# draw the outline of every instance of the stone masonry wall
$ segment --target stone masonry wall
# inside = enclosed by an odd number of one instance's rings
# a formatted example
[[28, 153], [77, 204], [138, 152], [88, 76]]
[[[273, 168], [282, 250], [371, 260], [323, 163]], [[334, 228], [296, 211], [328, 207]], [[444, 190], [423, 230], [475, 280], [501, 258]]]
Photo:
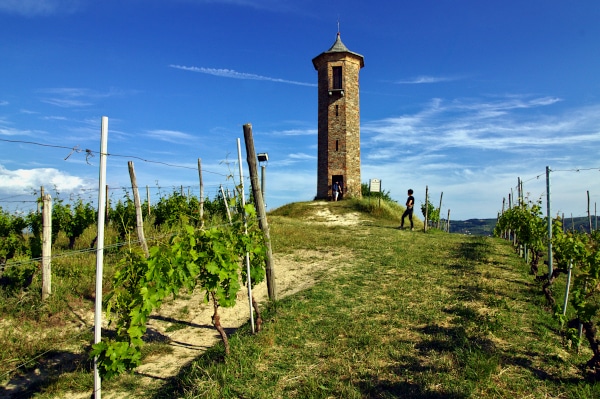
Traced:
[[[350, 53], [333, 53], [322, 55], [323, 59], [318, 67], [318, 93], [319, 97], [318, 110], [318, 159], [317, 198], [324, 199], [331, 198], [332, 176], [343, 176], [344, 197], [361, 197], [360, 152], [360, 123], [359, 82], [358, 77], [361, 66], [359, 58]], [[332, 72], [334, 66], [342, 66], [343, 92], [332, 90], [331, 83], [333, 79]]]

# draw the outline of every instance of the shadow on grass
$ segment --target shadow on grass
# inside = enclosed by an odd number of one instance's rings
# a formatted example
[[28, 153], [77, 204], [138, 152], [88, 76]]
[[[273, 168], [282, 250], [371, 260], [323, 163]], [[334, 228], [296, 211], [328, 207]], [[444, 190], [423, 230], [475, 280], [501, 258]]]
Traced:
[[170, 322], [170, 323], [183, 325], [189, 327], [196, 328], [211, 329], [215, 329], [213, 325], [203, 324], [198, 324], [186, 321], [176, 319], [171, 317], [167, 317], [158, 315], [152, 315], [148, 318], [152, 319], [166, 322]]
[[372, 386], [368, 384], [359, 384], [360, 389], [363, 394], [362, 398], [402, 398], [425, 399], [462, 399], [470, 396], [461, 393], [441, 392], [434, 392], [427, 390], [419, 384], [410, 382], [389, 383], [383, 382]]
[[[43, 392], [54, 384], [64, 375], [78, 371], [79, 372], [91, 373], [93, 370], [93, 360], [89, 356], [91, 348], [91, 343], [84, 348], [83, 353], [75, 353], [67, 351], [52, 350], [43, 353], [29, 362], [24, 364], [20, 369], [14, 371], [14, 375], [4, 386], [0, 387], [0, 399], [25, 398], [33, 397], [35, 394]], [[144, 342], [149, 343], [165, 343], [170, 342], [169, 338], [155, 329], [148, 328], [143, 337]], [[108, 329], [102, 329], [101, 334], [103, 338], [115, 338], [115, 331]]]
[[93, 362], [86, 353], [78, 354], [66, 351], [48, 351], [47, 352], [30, 364], [25, 372], [22, 372], [15, 376], [4, 386], [0, 388], [0, 398], [6, 399], [11, 398], [29, 398], [42, 391], [56, 382], [62, 374], [70, 373], [80, 369], [91, 373]]
[[469, 261], [480, 261], [485, 260], [489, 252], [490, 248], [490, 244], [487, 242], [485, 237], [475, 237], [474, 239], [467, 241], [461, 242], [457, 251], [457, 254], [459, 257]]
[[180, 369], [178, 374], [172, 377], [167, 378], [164, 384], [151, 394], [148, 398], [153, 399], [169, 399], [182, 396], [192, 388], [194, 384], [194, 376], [198, 370], [208, 369], [216, 364], [225, 363], [225, 352], [219, 343], [218, 345], [209, 348], [200, 355]]

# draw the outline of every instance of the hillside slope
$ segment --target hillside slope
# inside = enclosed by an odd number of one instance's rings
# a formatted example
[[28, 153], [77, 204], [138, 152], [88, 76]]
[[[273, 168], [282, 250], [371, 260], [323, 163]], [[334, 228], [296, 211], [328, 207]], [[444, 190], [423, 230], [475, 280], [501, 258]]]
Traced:
[[[242, 293], [235, 308], [224, 312], [221, 320], [230, 338], [231, 354], [227, 357], [196, 294], [168, 303], [152, 320], [151, 327], [170, 349], [146, 356], [142, 366], [133, 373], [103, 383], [104, 398], [452, 398], [553, 397], [600, 398], [600, 385], [586, 381], [580, 367], [592, 354], [584, 345], [579, 354], [563, 346], [558, 324], [546, 308], [540, 285], [527, 273], [528, 268], [507, 242], [496, 238], [429, 231], [424, 234], [420, 220], [415, 231], [396, 229], [402, 209], [395, 204], [378, 205], [361, 201], [319, 202], [292, 203], [268, 214], [274, 254], [278, 301], [268, 303], [264, 283], [252, 292], [259, 297], [264, 321], [261, 331], [254, 335], [249, 331], [247, 298]], [[29, 398], [90, 398], [89, 370], [70, 371], [27, 392]], [[75, 376], [86, 383], [80, 385], [59, 383]], [[555, 286], [557, 298], [564, 289], [564, 281]]]

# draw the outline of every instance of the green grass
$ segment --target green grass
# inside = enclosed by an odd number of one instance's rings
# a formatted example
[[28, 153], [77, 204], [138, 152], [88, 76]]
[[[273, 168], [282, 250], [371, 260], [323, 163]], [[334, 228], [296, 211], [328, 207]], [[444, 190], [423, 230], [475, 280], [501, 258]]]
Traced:
[[[245, 327], [231, 338], [231, 355], [225, 359], [220, 345], [210, 350], [149, 397], [226, 398], [493, 398], [516, 397], [543, 398], [553, 397], [592, 398], [600, 396], [600, 385], [585, 382], [577, 368], [591, 356], [587, 349], [578, 354], [563, 349], [557, 325], [551, 314], [544, 309], [540, 289], [528, 274], [526, 265], [515, 254], [510, 244], [499, 239], [446, 234], [436, 231], [396, 231], [397, 221], [387, 216], [377, 217], [364, 215], [367, 221], [358, 226], [334, 227], [301, 222], [310, 215], [309, 204], [294, 204], [270, 216], [274, 250], [290, 252], [310, 248], [325, 252], [338, 251], [343, 257], [344, 266], [325, 276], [312, 288], [272, 304], [267, 312], [263, 331], [253, 337]], [[334, 212], [352, 212], [358, 207], [355, 203], [326, 204]]]
[[[429, 398], [600, 398], [600, 385], [585, 381], [578, 367], [592, 356], [585, 346], [578, 354], [563, 347], [558, 324], [545, 308], [540, 286], [533, 281], [523, 260], [517, 257], [510, 243], [494, 238], [448, 234], [433, 230], [424, 233], [419, 222], [415, 231], [397, 230], [402, 209], [393, 204], [375, 205], [364, 201], [342, 201], [323, 205], [311, 203], [290, 204], [276, 210], [269, 217], [274, 254], [291, 254], [306, 250], [337, 254], [330, 272], [321, 274], [318, 282], [310, 288], [270, 304], [263, 312], [263, 331], [253, 336], [246, 325], [230, 337], [231, 355], [225, 357], [222, 345], [217, 345], [199, 356], [176, 376], [151, 387], [141, 384], [134, 373], [104, 384], [105, 394], [116, 388], [130, 392], [129, 397], [152, 398]], [[89, 382], [89, 368], [61, 374], [56, 382], [40, 388], [36, 397], [60, 397], [60, 391], [86, 391], [75, 381]], [[361, 222], [356, 225], [314, 223], [315, 207], [325, 207], [338, 216], [360, 211]], [[560, 290], [557, 286], [556, 297], [562, 302]]]

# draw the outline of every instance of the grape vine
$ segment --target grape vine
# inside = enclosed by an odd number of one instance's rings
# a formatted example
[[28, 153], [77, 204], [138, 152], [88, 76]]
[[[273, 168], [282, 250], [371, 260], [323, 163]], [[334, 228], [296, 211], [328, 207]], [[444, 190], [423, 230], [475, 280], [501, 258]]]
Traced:
[[252, 205], [247, 205], [244, 210], [248, 221], [247, 230], [242, 220], [244, 211], [237, 214], [237, 219], [230, 225], [223, 225], [206, 229], [196, 229], [188, 223], [184, 223], [181, 230], [172, 236], [168, 243], [150, 248], [150, 255], [147, 259], [138, 251], [132, 249], [113, 279], [114, 291], [106, 298], [107, 314], [110, 321], [116, 324], [116, 336], [94, 345], [91, 356], [98, 356], [99, 371], [104, 378], [109, 378], [138, 366], [141, 361], [142, 338], [146, 330], [146, 323], [152, 311], [158, 308], [167, 296], [176, 295], [183, 289], [192, 290], [196, 288], [203, 290], [205, 302], [212, 302], [214, 311], [212, 323], [222, 338], [227, 355], [230, 351], [226, 333], [221, 324], [217, 308], [234, 306], [242, 283], [247, 282], [246, 268], [242, 266], [242, 261], [249, 253], [251, 281], [252, 285], [262, 282], [265, 277], [265, 263], [266, 249], [262, 233], [255, 222], [256, 214]]
[[[552, 255], [556, 265], [551, 274], [538, 275], [538, 263], [543, 253], [543, 248], [548, 244], [547, 221], [542, 216], [540, 203], [528, 202], [510, 209], [499, 218], [494, 234], [501, 237], [505, 231], [511, 230], [517, 238], [517, 246], [524, 245], [532, 250], [531, 273], [535, 275], [537, 281], [543, 282], [543, 292], [547, 299], [549, 307], [553, 308], [555, 317], [564, 329], [563, 333], [568, 342], [580, 346], [583, 333], [593, 353], [592, 357], [583, 367], [585, 373], [588, 378], [596, 381], [600, 380], [600, 340], [597, 329], [598, 318], [600, 314], [600, 232], [596, 231], [589, 234], [582, 232], [564, 231], [560, 218], [553, 219]], [[552, 285], [559, 275], [569, 273], [570, 269], [573, 277], [570, 299], [572, 311], [568, 313], [557, 305], [552, 293]]]

